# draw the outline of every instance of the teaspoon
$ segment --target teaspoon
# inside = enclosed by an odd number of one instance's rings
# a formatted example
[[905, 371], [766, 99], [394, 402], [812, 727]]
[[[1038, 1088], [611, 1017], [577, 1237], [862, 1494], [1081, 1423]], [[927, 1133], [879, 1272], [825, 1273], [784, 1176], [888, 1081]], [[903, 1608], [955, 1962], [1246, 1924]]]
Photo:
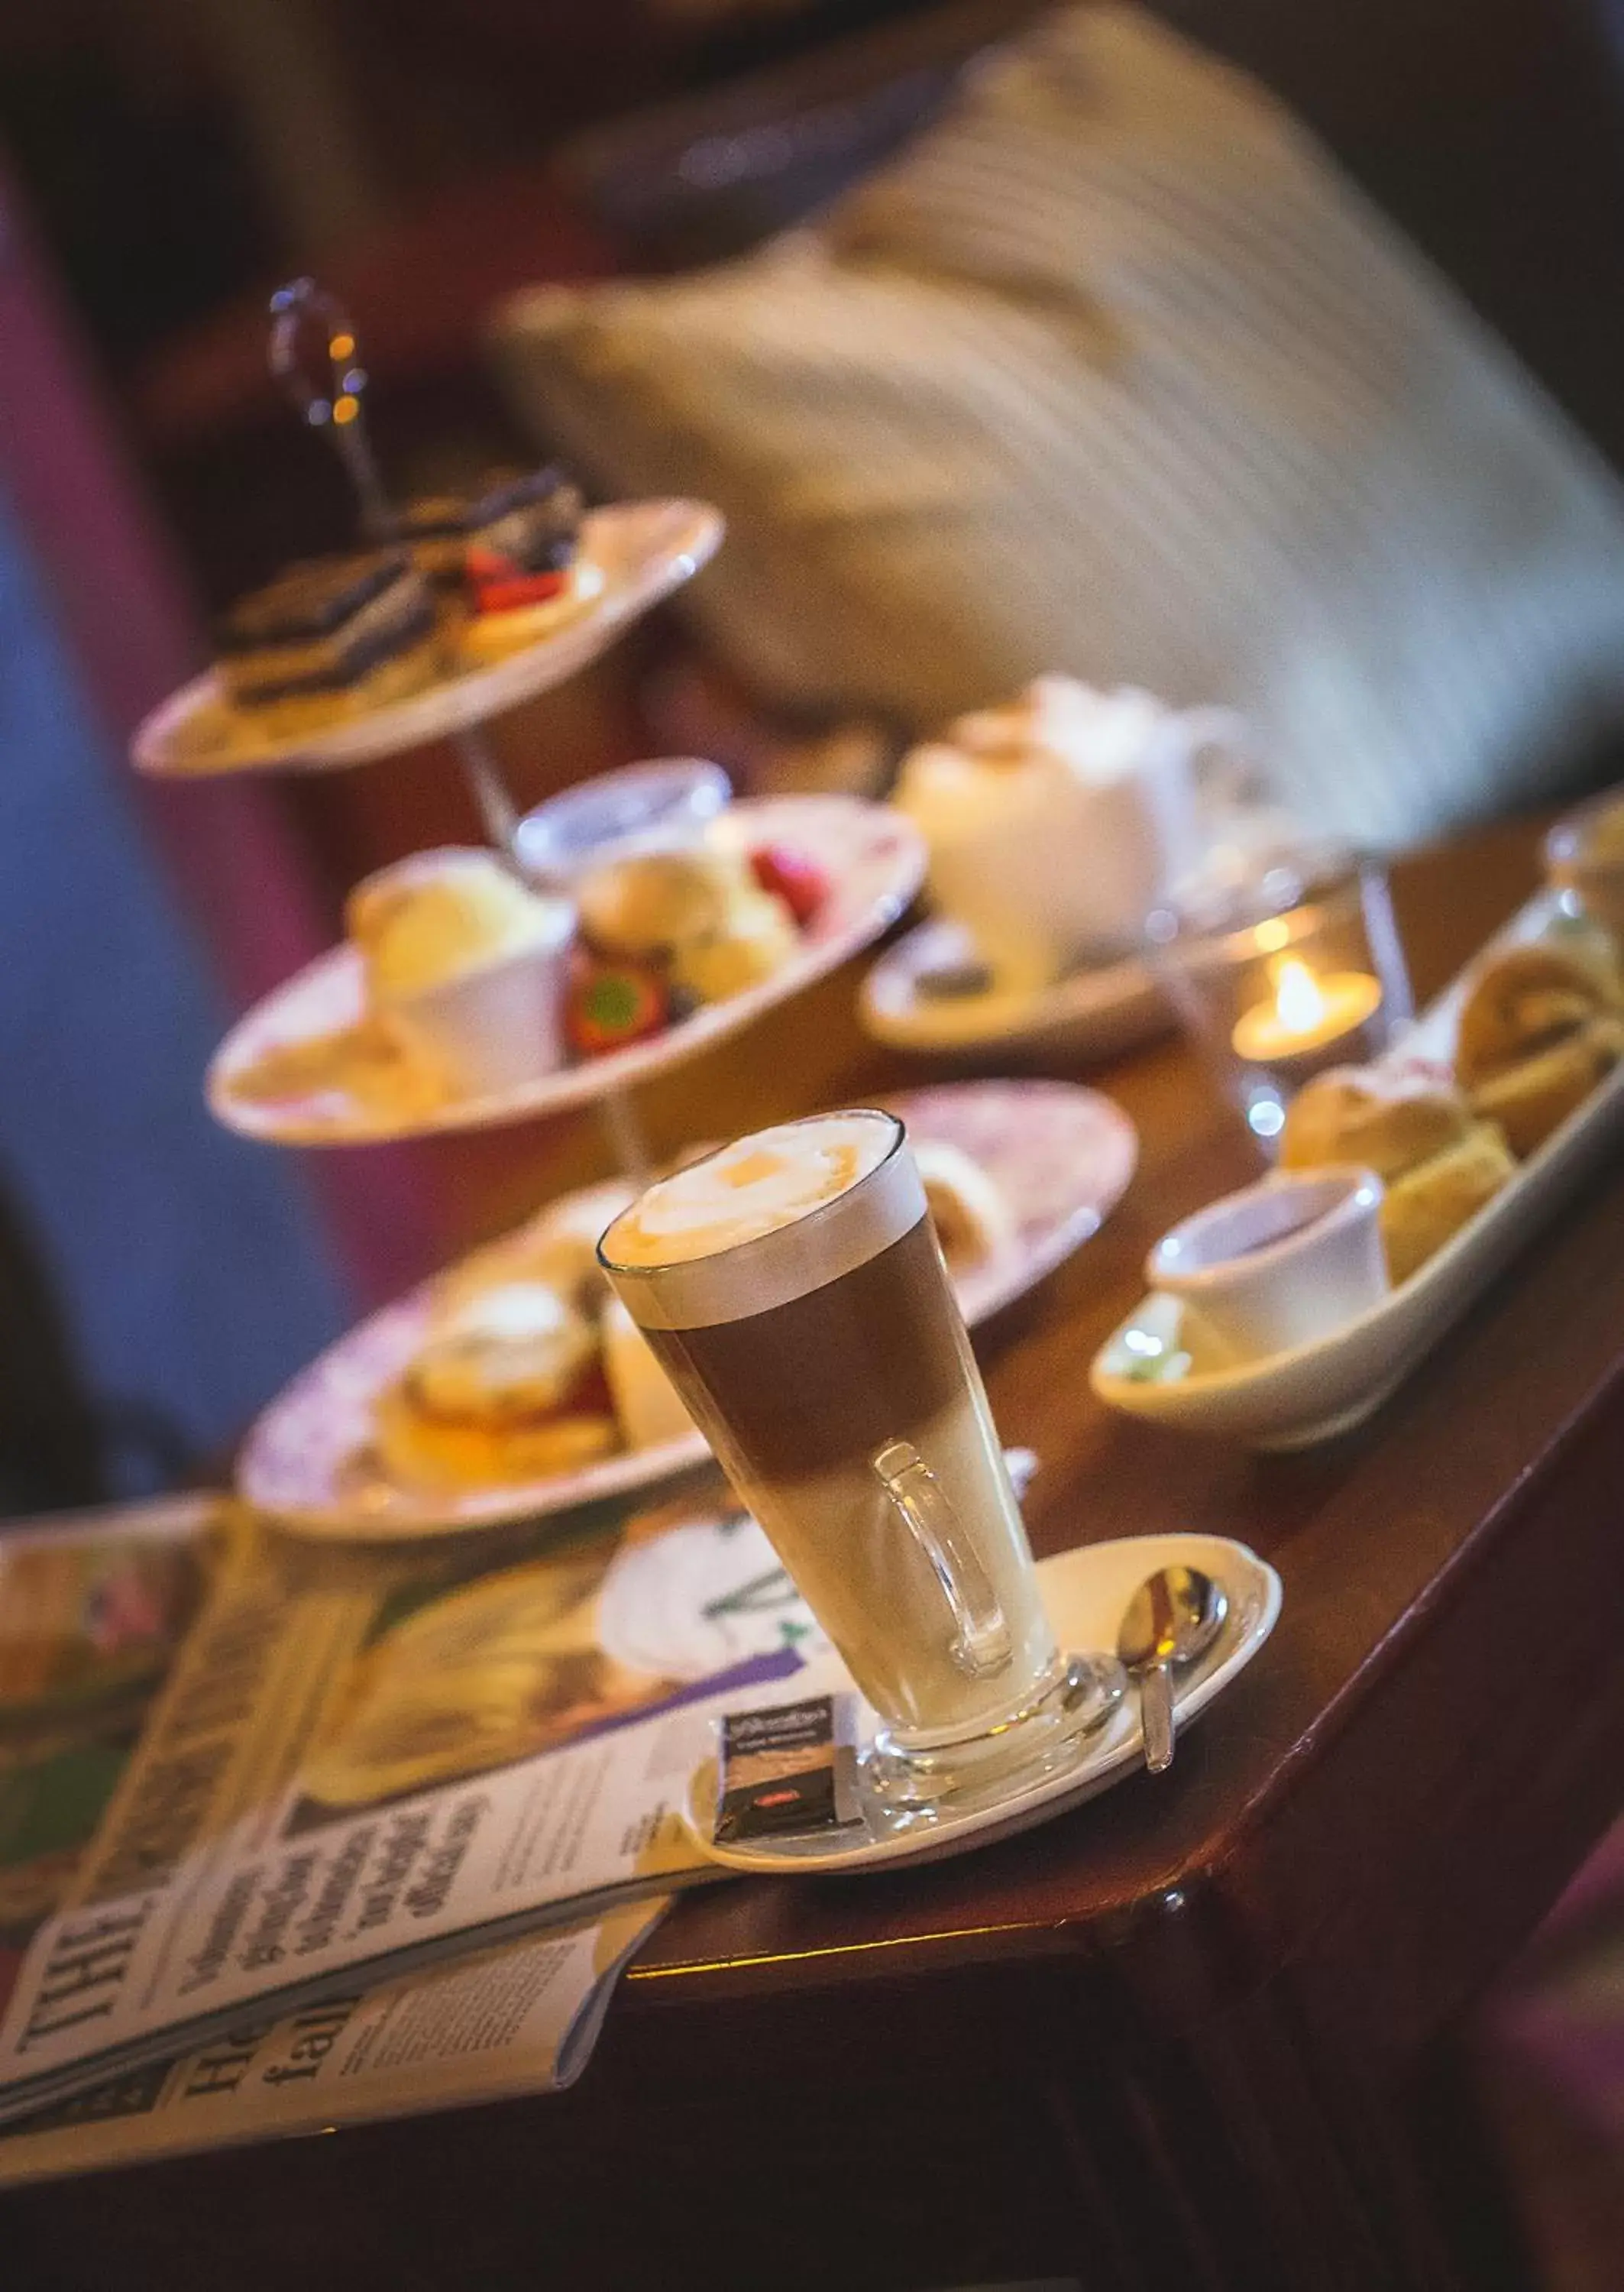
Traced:
[[1197, 1660], [1215, 1642], [1227, 1614], [1227, 1598], [1220, 1586], [1201, 1570], [1176, 1565], [1158, 1570], [1140, 1586], [1125, 1610], [1119, 1630], [1117, 1653], [1125, 1669], [1138, 1682], [1146, 1768], [1160, 1773], [1170, 1764], [1174, 1753], [1175, 1721], [1172, 1699], [1172, 1675]]

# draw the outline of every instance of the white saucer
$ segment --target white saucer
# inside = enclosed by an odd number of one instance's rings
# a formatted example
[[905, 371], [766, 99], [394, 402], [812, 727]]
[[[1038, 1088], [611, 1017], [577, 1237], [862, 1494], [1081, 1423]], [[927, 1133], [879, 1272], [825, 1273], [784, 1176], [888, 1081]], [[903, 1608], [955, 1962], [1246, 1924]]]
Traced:
[[[964, 1811], [899, 1821], [878, 1817], [865, 1802], [866, 1829], [719, 1845], [714, 1841], [715, 1760], [703, 1761], [691, 1776], [682, 1816], [696, 1844], [709, 1858], [733, 1869], [798, 1875], [859, 1872], [900, 1861], [940, 1860], [1025, 1829], [1104, 1791], [1143, 1765], [1143, 1741], [1136, 1692], [1131, 1687], [1106, 1724], [1087, 1742], [1075, 1763], [1039, 1778], [1013, 1782], [1003, 1796]], [[1226, 1594], [1230, 1608], [1221, 1635], [1210, 1653], [1177, 1684], [1174, 1702], [1179, 1727], [1184, 1730], [1237, 1677], [1267, 1639], [1280, 1611], [1282, 1591], [1277, 1572], [1244, 1545], [1212, 1536], [1172, 1534], [1122, 1539], [1086, 1546], [1038, 1563], [1038, 1575], [1060, 1645], [1081, 1652], [1111, 1649], [1128, 1599], [1147, 1576], [1164, 1565], [1191, 1565], [1209, 1574]], [[848, 1683], [832, 1656], [795, 1682], [796, 1699]], [[873, 1715], [863, 1708], [864, 1738], [872, 1735]]]
[[[1204, 1352], [1177, 1300], [1160, 1293], [1146, 1295], [1105, 1342], [1090, 1367], [1090, 1384], [1098, 1399], [1122, 1411], [1181, 1432], [1234, 1439], [1263, 1451], [1301, 1449], [1355, 1427], [1379, 1407], [1593, 1169], [1616, 1152], [1624, 1130], [1624, 1066], [1618, 1067], [1443, 1248], [1380, 1301], [1341, 1328], [1313, 1343], [1239, 1365]], [[1457, 979], [1379, 1062], [1386, 1067], [1446, 1079], [1451, 1069], [1463, 984]], [[1490, 944], [1498, 946], [1549, 940], [1558, 945], [1587, 936], [1548, 893], [1530, 902]]]
[[859, 1005], [864, 1026], [873, 1037], [893, 1048], [921, 1054], [960, 1056], [988, 1053], [1102, 1058], [1116, 1054], [1169, 1029], [1172, 1016], [1146, 966], [1135, 957], [1097, 969], [1079, 971], [1039, 991], [993, 988], [983, 993], [947, 997], [922, 994], [918, 984], [921, 973], [952, 967], [973, 958], [972, 943], [961, 925], [936, 919], [910, 932], [878, 959], [864, 979]]
[[[550, 1478], [445, 1489], [411, 1487], [390, 1479], [371, 1454], [374, 1406], [421, 1347], [438, 1284], [430, 1280], [357, 1326], [296, 1377], [258, 1418], [240, 1452], [236, 1485], [246, 1502], [297, 1535], [341, 1541], [385, 1541], [444, 1535], [551, 1514], [655, 1484], [709, 1463], [711, 1450], [696, 1431], [655, 1448], [622, 1452]], [[1057, 1266], [1096, 1231], [1130, 1182], [1138, 1150], [1134, 1126], [1112, 1102], [1080, 1085], [1042, 1080], [969, 1082], [891, 1095], [888, 1102], [917, 1138], [959, 1146], [984, 1167], [1011, 1210], [1015, 1230], [1008, 1246], [963, 1270], [956, 1284], [964, 1317], [972, 1327], [1013, 1303]], [[627, 1190], [613, 1182], [568, 1198], [583, 1207], [597, 1201], [604, 1225], [623, 1204]], [[486, 1263], [504, 1247], [523, 1253], [527, 1228], [479, 1253]]]
[[681, 1063], [799, 993], [862, 950], [904, 912], [923, 876], [923, 846], [912, 825], [891, 808], [842, 795], [796, 795], [734, 803], [712, 824], [711, 834], [754, 845], [778, 843], [802, 850], [824, 867], [832, 888], [788, 964], [763, 982], [695, 1013], [647, 1039], [483, 1097], [429, 1095], [410, 1061], [336, 1063], [317, 1081], [271, 1097], [253, 1077], [268, 1054], [349, 1037], [366, 1014], [359, 953], [348, 943], [327, 952], [261, 1001], [234, 1027], [211, 1062], [205, 1087], [210, 1109], [227, 1127], [277, 1143], [310, 1146], [365, 1143], [485, 1128], [547, 1117], [594, 1102]]
[[150, 777], [192, 778], [268, 770], [314, 772], [348, 768], [446, 738], [514, 707], [573, 677], [603, 652], [623, 629], [702, 569], [720, 545], [725, 525], [720, 512], [700, 502], [660, 500], [617, 504], [590, 513], [583, 522], [581, 553], [604, 574], [603, 591], [579, 616], [554, 632], [493, 663], [441, 677], [422, 690], [346, 722], [293, 738], [261, 738], [226, 705], [213, 671], [194, 680], [155, 709], [137, 729], [131, 749], [135, 767]]

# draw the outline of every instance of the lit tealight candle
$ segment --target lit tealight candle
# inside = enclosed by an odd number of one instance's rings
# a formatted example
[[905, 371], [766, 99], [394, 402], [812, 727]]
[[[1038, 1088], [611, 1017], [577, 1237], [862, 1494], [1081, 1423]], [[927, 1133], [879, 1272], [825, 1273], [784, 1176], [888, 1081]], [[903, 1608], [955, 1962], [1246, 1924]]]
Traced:
[[1281, 1063], [1328, 1049], [1356, 1033], [1374, 1015], [1382, 1000], [1382, 985], [1372, 974], [1358, 972], [1331, 972], [1320, 979], [1299, 959], [1284, 956], [1271, 968], [1272, 998], [1245, 1010], [1234, 1026], [1232, 1039], [1236, 1056], [1248, 1064]]

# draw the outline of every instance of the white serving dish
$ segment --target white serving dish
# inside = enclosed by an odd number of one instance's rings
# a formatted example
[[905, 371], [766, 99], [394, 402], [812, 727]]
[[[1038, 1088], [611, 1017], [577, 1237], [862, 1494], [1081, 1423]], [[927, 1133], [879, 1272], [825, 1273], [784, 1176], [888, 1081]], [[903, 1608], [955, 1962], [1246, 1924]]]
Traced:
[[681, 499], [620, 504], [591, 512], [583, 521], [581, 553], [605, 575], [601, 593], [566, 625], [490, 664], [446, 674], [422, 690], [347, 722], [291, 738], [261, 737], [224, 703], [215, 673], [207, 671], [166, 699], [137, 729], [131, 748], [136, 769], [149, 776], [182, 779], [264, 771], [327, 771], [365, 763], [463, 731], [559, 685], [593, 662], [628, 625], [702, 569], [719, 547], [725, 527], [720, 512], [707, 504]]
[[[1089, 1378], [1096, 1395], [1113, 1408], [1171, 1429], [1236, 1440], [1258, 1449], [1303, 1449], [1360, 1424], [1383, 1402], [1624, 1136], [1624, 1069], [1621, 1065], [1519, 1169], [1513, 1180], [1417, 1272], [1356, 1320], [1314, 1343], [1242, 1366], [1226, 1366], [1203, 1356], [1199, 1338], [1186, 1345], [1183, 1310], [1175, 1299], [1153, 1295], [1144, 1297], [1095, 1355]], [[1463, 981], [1458, 978], [1379, 1063], [1392, 1068], [1450, 1073]], [[1529, 903], [1491, 945], [1571, 939], [1593, 928], [1577, 922], [1558, 895], [1543, 893]]]
[[1075, 972], [1041, 989], [993, 988], [985, 993], [947, 998], [921, 993], [920, 974], [969, 960], [974, 953], [968, 932], [954, 923], [937, 918], [912, 931], [875, 961], [864, 981], [859, 1009], [866, 1032], [888, 1046], [917, 1054], [948, 1057], [1050, 1056], [1101, 1059], [1117, 1054], [1170, 1028], [1172, 1014], [1146, 965], [1137, 958]]
[[[374, 1404], [422, 1343], [436, 1285], [431, 1281], [372, 1315], [303, 1370], [257, 1420], [239, 1457], [236, 1485], [245, 1500], [294, 1533], [324, 1539], [384, 1541], [446, 1534], [545, 1515], [653, 1484], [708, 1463], [711, 1451], [696, 1431], [650, 1449], [620, 1453], [549, 1479], [446, 1490], [420, 1489], [392, 1481], [370, 1454]], [[957, 1283], [961, 1307], [971, 1327], [991, 1317], [1033, 1287], [1095, 1231], [1129, 1184], [1138, 1151], [1134, 1126], [1112, 1102], [1079, 1085], [1037, 1080], [953, 1084], [888, 1099], [913, 1136], [959, 1146], [985, 1169], [1013, 1211], [1015, 1232], [1010, 1245], [963, 1271]], [[624, 1187], [612, 1182], [577, 1198], [600, 1195], [605, 1225], [626, 1198]]]
[[680, 1063], [759, 1018], [861, 951], [905, 909], [923, 877], [923, 846], [916, 830], [897, 811], [848, 796], [806, 795], [735, 803], [712, 824], [713, 835], [798, 846], [824, 865], [832, 888], [791, 961], [772, 978], [723, 1002], [708, 1005], [646, 1040], [486, 1096], [422, 1096], [415, 1074], [401, 1061], [398, 1088], [349, 1086], [342, 1071], [300, 1093], [269, 1098], [255, 1093], [252, 1072], [268, 1053], [342, 1036], [365, 1016], [360, 956], [348, 944], [330, 951], [264, 999], [233, 1029], [211, 1062], [206, 1086], [209, 1107], [226, 1126], [268, 1142], [304, 1146], [356, 1144], [488, 1127], [547, 1117], [592, 1102]]

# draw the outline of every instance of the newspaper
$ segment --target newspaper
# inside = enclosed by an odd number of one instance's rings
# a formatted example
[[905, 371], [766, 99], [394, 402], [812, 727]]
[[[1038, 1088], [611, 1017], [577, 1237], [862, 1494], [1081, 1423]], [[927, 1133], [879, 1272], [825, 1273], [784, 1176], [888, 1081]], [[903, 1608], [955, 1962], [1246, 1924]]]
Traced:
[[[692, 1501], [630, 1524], [620, 1506], [511, 1535], [374, 1551], [301, 1545], [227, 1509], [214, 1582], [64, 1899], [28, 1941], [0, 2018], [0, 2117], [30, 2119], [29, 2142], [49, 2138], [39, 2116], [68, 2095], [165, 2062], [172, 2103], [192, 2062], [237, 2035], [273, 2068], [305, 2012], [345, 2002], [349, 2017], [325, 2086], [385, 2076], [365, 2034], [376, 2016], [403, 2014], [400, 1978], [426, 1964], [649, 1899], [716, 1871], [695, 1849], [676, 1812], [720, 1710], [773, 1699], [825, 1648], [754, 1522], [712, 1501]], [[372, 2087], [381, 2107], [410, 2106], [386, 2046], [388, 2083]], [[607, 1944], [599, 1939], [548, 1964], [598, 1968]]]
[[569, 2086], [589, 2059], [620, 1970], [663, 1912], [663, 1901], [631, 1905], [599, 1920], [476, 1956], [442, 1969], [234, 2030], [180, 2058], [137, 2068], [0, 2130], [0, 2184], [393, 2116], [473, 2103]]

